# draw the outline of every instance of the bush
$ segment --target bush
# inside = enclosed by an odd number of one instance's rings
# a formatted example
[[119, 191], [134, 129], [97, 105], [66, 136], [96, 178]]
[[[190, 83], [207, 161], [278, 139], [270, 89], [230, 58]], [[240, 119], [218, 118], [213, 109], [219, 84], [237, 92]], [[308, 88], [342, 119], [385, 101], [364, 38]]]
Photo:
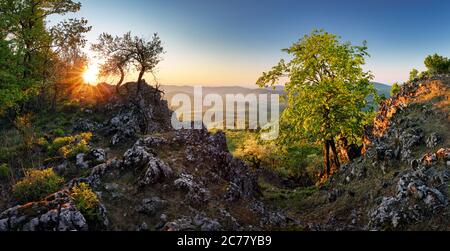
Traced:
[[76, 208], [81, 212], [88, 222], [94, 222], [98, 221], [100, 216], [98, 211], [100, 202], [96, 194], [92, 190], [86, 183], [82, 183], [77, 186], [73, 187], [71, 191], [71, 195], [74, 201]]
[[22, 179], [13, 186], [13, 194], [19, 201], [23, 203], [33, 201], [37, 201], [42, 199], [51, 194], [56, 192], [61, 189], [64, 183], [64, 179], [60, 177], [51, 169], [39, 170], [32, 170], [26, 173], [24, 178]]
[[59, 137], [54, 139], [52, 143], [48, 147], [48, 152], [51, 154], [58, 154], [65, 158], [73, 158], [80, 153], [85, 153], [90, 150], [88, 146], [89, 142], [92, 138], [92, 133], [88, 132], [89, 133], [82, 133], [78, 135], [65, 137]]
[[412, 81], [416, 80], [415, 79], [419, 77], [419, 71], [416, 69], [412, 69], [410, 73], [410, 79], [408, 80]]
[[10, 169], [8, 165], [6, 164], [0, 164], [0, 180], [8, 180], [9, 178]]
[[446, 58], [437, 54], [433, 54], [435, 55], [431, 55], [426, 58], [424, 63], [428, 70], [431, 74], [444, 74], [449, 73], [450, 65], [450, 59]]
[[393, 97], [393, 96], [397, 95], [400, 91], [401, 89], [398, 83], [394, 83], [391, 89], [390, 95]]
[[62, 136], [66, 135], [66, 134], [64, 130], [60, 128], [57, 128], [53, 130], [53, 134], [58, 137], [62, 137]]

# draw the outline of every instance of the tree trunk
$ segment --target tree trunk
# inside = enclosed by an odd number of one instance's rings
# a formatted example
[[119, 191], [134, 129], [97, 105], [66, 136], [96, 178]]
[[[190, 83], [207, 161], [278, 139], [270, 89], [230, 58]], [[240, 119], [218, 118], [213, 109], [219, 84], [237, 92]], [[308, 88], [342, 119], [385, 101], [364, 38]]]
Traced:
[[57, 100], [58, 96], [58, 90], [57, 83], [54, 83], [53, 86], [54, 91], [52, 101], [51, 109], [52, 111], [56, 111]]
[[338, 153], [334, 139], [329, 141], [329, 145], [331, 148], [333, 157], [331, 158], [332, 162], [331, 166], [333, 171], [339, 170], [340, 166], [340, 163]]
[[329, 176], [331, 172], [330, 158], [329, 153], [329, 141], [325, 141], [323, 148], [323, 152], [324, 162], [325, 172], [327, 176]]
[[137, 94], [136, 92], [137, 96], [140, 92], [141, 88], [141, 84], [143, 76], [145, 73], [145, 69], [142, 69], [139, 74], [137, 86]]
[[341, 155], [341, 159], [345, 162], [348, 162], [350, 160], [348, 150], [348, 142], [347, 138], [343, 137], [341, 137], [341, 139], [339, 141], [339, 151]]
[[116, 85], [116, 91], [119, 96], [122, 96], [120, 92], [120, 88], [124, 80], [125, 76], [125, 74], [123, 68], [119, 67], [120, 75], [120, 79], [119, 81]]

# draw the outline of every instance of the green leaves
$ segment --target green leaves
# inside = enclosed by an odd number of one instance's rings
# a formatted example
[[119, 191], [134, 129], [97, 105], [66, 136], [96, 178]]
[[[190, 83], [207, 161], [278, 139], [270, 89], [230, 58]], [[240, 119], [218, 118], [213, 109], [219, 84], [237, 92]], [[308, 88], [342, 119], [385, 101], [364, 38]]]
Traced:
[[450, 59], [446, 58], [437, 54], [433, 54], [435, 55], [431, 55], [426, 58], [424, 63], [428, 70], [431, 74], [442, 74], [449, 73], [450, 71]]
[[362, 67], [368, 55], [366, 41], [360, 46], [352, 46], [349, 42], [341, 43], [338, 36], [326, 32], [322, 30], [315, 30], [284, 51], [293, 56], [292, 60], [288, 62], [281, 60], [271, 71], [264, 73], [257, 83], [261, 87], [275, 86], [282, 77], [289, 77], [286, 87], [288, 106], [282, 117], [285, 124], [289, 124], [287, 133], [296, 138], [300, 137], [316, 142], [322, 142], [326, 140], [332, 140], [338, 137], [345, 137], [356, 142], [362, 134], [364, 127], [368, 122], [368, 112], [363, 112], [367, 105], [366, 98], [370, 95], [377, 95], [373, 85], [369, 83], [372, 77], [370, 72], [363, 71]]

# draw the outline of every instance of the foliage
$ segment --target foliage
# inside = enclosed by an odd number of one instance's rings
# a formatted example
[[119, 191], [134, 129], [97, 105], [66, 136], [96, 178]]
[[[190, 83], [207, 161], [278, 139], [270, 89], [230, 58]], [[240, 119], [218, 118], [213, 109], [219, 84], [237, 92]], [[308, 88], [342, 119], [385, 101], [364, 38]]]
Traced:
[[100, 202], [96, 194], [92, 190], [86, 183], [82, 183], [77, 186], [73, 187], [71, 191], [71, 195], [74, 201], [76, 207], [83, 215], [88, 221], [94, 221], [98, 220], [99, 216], [98, 210]]
[[64, 130], [65, 129], [59, 128], [57, 128], [53, 130], [53, 134], [58, 137], [61, 137], [65, 135], [66, 134]]
[[33, 170], [26, 172], [25, 177], [18, 182], [13, 186], [13, 193], [14, 197], [18, 199], [22, 203], [39, 200], [50, 194], [57, 192], [62, 186], [64, 182], [64, 179], [60, 177], [51, 169], [39, 170]]
[[428, 56], [425, 60], [425, 65], [428, 69], [428, 71], [432, 74], [442, 74], [449, 73], [450, 71], [450, 59], [444, 57], [437, 54], [435, 54]]
[[6, 164], [0, 164], [0, 180], [7, 180], [9, 178], [10, 170], [9, 166]]
[[391, 92], [390, 93], [392, 97], [399, 93], [401, 89], [399, 84], [398, 83], [394, 83], [391, 89]]
[[59, 137], [55, 138], [51, 144], [47, 146], [47, 149], [50, 154], [54, 154], [58, 153], [61, 156], [65, 158], [73, 158], [80, 153], [84, 153], [89, 151], [89, 142], [92, 138], [92, 133], [88, 132], [86, 133], [82, 133], [78, 135], [63, 137]]
[[419, 77], [419, 71], [416, 69], [412, 69], [410, 73], [410, 77], [409, 80], [412, 81]]
[[71, 59], [79, 58], [80, 53], [74, 51], [80, 52], [79, 47], [84, 46], [83, 34], [90, 30], [85, 20], [71, 19], [62, 22], [53, 27], [48, 26], [47, 18], [52, 15], [62, 15], [72, 12], [77, 12], [82, 5], [71, 0], [14, 1], [8, 0], [0, 2], [0, 83], [0, 115], [11, 109], [20, 113], [23, 108], [22, 104], [30, 101], [38, 95], [44, 97], [50, 93], [50, 86], [56, 87], [56, 83], [63, 80], [61, 76], [67, 75], [69, 69], [61, 66], [71, 64], [69, 54]]
[[263, 144], [263, 143], [259, 141], [257, 135], [251, 135], [250, 133], [242, 143], [237, 146], [235, 153], [236, 157], [238, 157], [242, 159], [255, 169], [259, 169], [262, 165], [267, 166], [271, 166], [275, 161], [275, 148], [274, 144], [268, 143]]
[[15, 118], [14, 124], [16, 128], [19, 132], [22, 137], [23, 147], [27, 150], [33, 149], [32, 148], [35, 143], [36, 139], [36, 137], [33, 126], [31, 125], [31, 121], [32, 115], [30, 114], [25, 114]]
[[367, 111], [363, 110], [368, 106], [367, 98], [371, 95], [378, 96], [370, 81], [372, 77], [370, 73], [363, 71], [362, 66], [365, 62], [365, 57], [368, 56], [366, 42], [361, 46], [352, 46], [349, 42], [341, 43], [336, 35], [317, 30], [304, 37], [284, 51], [294, 57], [289, 63], [282, 60], [271, 71], [264, 73], [257, 83], [260, 87], [276, 86], [281, 78], [285, 77], [289, 79], [286, 85], [287, 99], [288, 105], [282, 116], [282, 120], [290, 124], [284, 128], [290, 141], [300, 138], [306, 139], [312, 142], [321, 142], [324, 147], [324, 160], [327, 174], [330, 174], [332, 166], [339, 167], [338, 154], [336, 148], [336, 139], [345, 138], [350, 142], [354, 142], [360, 139], [363, 134], [364, 127], [368, 124], [373, 116], [373, 107]]
[[120, 75], [120, 79], [117, 85], [117, 92], [124, 78], [124, 71], [130, 64], [134, 65], [135, 69], [139, 74], [137, 81], [138, 85], [137, 92], [139, 93], [141, 84], [144, 74], [149, 72], [153, 74], [154, 68], [158, 65], [161, 60], [161, 55], [164, 51], [162, 45], [161, 39], [159, 38], [158, 34], [154, 34], [151, 40], [147, 40], [136, 36], [133, 37], [130, 31], [121, 37], [114, 37], [105, 33], [100, 35], [98, 43], [93, 45], [92, 49], [98, 53], [101, 57], [106, 58], [106, 62], [101, 67], [102, 75], [108, 76], [111, 75]]
[[287, 145], [283, 144], [283, 140], [275, 141], [261, 141], [258, 132], [244, 131], [226, 131], [227, 140], [227, 144], [231, 153], [235, 156], [244, 160], [250, 166], [254, 168], [267, 168], [284, 177], [302, 181], [306, 184], [315, 184], [321, 171], [320, 148], [313, 144], [304, 142], [297, 142]]

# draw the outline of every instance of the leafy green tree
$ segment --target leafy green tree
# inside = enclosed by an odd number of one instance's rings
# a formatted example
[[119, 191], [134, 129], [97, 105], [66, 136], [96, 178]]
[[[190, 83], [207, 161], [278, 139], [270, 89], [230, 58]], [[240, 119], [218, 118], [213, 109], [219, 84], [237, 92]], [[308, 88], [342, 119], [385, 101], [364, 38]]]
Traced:
[[432, 74], [442, 74], [449, 73], [450, 65], [450, 59], [447, 58], [436, 54], [428, 56], [425, 60], [425, 65], [428, 69], [428, 71]]
[[410, 73], [410, 77], [409, 80], [412, 81], [419, 77], [419, 71], [416, 69], [412, 69]]
[[[71, 0], [2, 0], [0, 3], [0, 26], [1, 30], [0, 39], [0, 49], [2, 53], [2, 61], [9, 66], [1, 66], [1, 68], [2, 95], [0, 95], [0, 112], [4, 111], [22, 102], [32, 96], [35, 96], [40, 87], [45, 86], [52, 76], [56, 75], [57, 71], [52, 71], [52, 66], [64, 50], [68, 52], [67, 47], [69, 40], [73, 45], [77, 42], [83, 43], [80, 34], [91, 29], [86, 26], [86, 20], [71, 19], [51, 29], [46, 28], [46, 20], [49, 16], [57, 14], [62, 15], [71, 12], [75, 12], [79, 10], [82, 5]], [[60, 50], [54, 49], [59, 46]], [[83, 29], [76, 29], [81, 27], [82, 25]], [[63, 44], [66, 48], [62, 49]]]
[[400, 85], [398, 83], [394, 83], [391, 89], [390, 94], [392, 96], [393, 96], [397, 95], [400, 91]]
[[349, 42], [341, 43], [338, 36], [322, 31], [315, 30], [310, 34], [305, 36], [285, 51], [294, 58], [290, 61], [281, 60], [277, 66], [273, 67], [271, 71], [264, 73], [256, 83], [262, 87], [275, 86], [281, 78], [288, 77], [285, 89], [287, 93], [287, 107], [281, 118], [288, 126], [284, 129], [289, 138], [296, 139], [300, 136], [314, 142], [320, 142], [323, 146], [323, 154], [325, 170], [327, 177], [340, 167], [340, 162], [336, 143], [338, 139], [346, 138], [348, 142], [357, 142], [363, 134], [364, 127], [368, 124], [372, 109], [366, 109], [368, 105], [367, 98], [371, 95], [377, 96], [376, 91], [370, 81], [372, 77], [370, 73], [363, 70], [362, 66], [365, 62], [365, 57], [368, 56], [366, 42], [361, 46], [352, 46]]

